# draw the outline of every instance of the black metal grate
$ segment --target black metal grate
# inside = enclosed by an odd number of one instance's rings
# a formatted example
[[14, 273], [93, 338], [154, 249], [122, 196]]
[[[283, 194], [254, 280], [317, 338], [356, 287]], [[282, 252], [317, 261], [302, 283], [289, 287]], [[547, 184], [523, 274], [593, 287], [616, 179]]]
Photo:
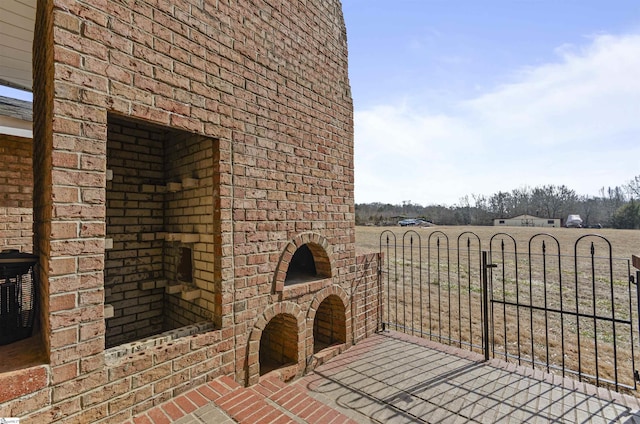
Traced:
[[35, 269], [37, 257], [27, 254], [21, 254], [14, 251], [5, 251], [0, 254], [0, 345], [5, 345], [31, 336], [36, 310], [36, 284]]

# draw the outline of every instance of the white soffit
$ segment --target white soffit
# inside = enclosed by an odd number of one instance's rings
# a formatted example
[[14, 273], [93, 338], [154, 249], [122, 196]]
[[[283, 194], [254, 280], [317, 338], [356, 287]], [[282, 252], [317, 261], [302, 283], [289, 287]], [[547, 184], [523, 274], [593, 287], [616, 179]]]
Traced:
[[30, 91], [32, 90], [32, 51], [33, 35], [35, 23], [36, 5], [37, 0], [0, 0], [0, 85], [4, 85]]

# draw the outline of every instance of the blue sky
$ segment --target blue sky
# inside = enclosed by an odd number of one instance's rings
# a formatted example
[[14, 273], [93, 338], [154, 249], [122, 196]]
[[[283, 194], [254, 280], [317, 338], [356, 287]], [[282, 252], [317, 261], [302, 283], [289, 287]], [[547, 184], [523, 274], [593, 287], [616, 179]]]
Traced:
[[355, 112], [355, 195], [357, 203], [372, 202], [439, 204], [454, 205], [465, 195], [490, 195], [498, 191], [547, 184], [565, 185], [582, 195], [597, 195], [600, 187], [621, 186], [640, 173], [640, 0], [472, 0], [342, 0], [349, 46], [350, 76]]
[[0, 95], [3, 96], [28, 101], [32, 101], [33, 99], [32, 93], [23, 90], [19, 90], [4, 86], [0, 86]]

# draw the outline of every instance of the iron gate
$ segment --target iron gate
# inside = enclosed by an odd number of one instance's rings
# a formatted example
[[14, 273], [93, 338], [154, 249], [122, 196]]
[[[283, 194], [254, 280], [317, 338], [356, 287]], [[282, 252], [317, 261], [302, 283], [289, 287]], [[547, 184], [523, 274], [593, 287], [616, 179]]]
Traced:
[[525, 240], [519, 240], [506, 233], [498, 233], [483, 241], [475, 232], [462, 232], [453, 241], [441, 230], [420, 233], [413, 229], [400, 234], [387, 230], [380, 234], [380, 251], [385, 259], [379, 271], [380, 280], [382, 328], [399, 331], [484, 354], [486, 359], [496, 358], [619, 390], [637, 388], [638, 375], [635, 365], [635, 350], [640, 322], [638, 318], [638, 293], [636, 280], [632, 274], [630, 259], [613, 258], [611, 242], [599, 235], [582, 235], [570, 246], [561, 244], [556, 237], [545, 233], [536, 234]]

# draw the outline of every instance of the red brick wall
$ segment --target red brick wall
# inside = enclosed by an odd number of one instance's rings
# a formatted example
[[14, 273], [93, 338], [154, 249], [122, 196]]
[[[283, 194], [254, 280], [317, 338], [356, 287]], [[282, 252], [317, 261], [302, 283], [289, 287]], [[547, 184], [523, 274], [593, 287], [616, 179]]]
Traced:
[[33, 201], [32, 196], [33, 191], [32, 140], [24, 138], [0, 134], [0, 186], [0, 250], [11, 249], [17, 249], [23, 252], [32, 252]]
[[110, 347], [121, 343], [134, 341], [162, 331], [164, 285], [150, 284], [148, 288], [144, 283], [155, 283], [163, 279], [163, 239], [157, 234], [163, 230], [164, 193], [156, 188], [164, 186], [163, 135], [158, 129], [143, 128], [117, 120], [109, 125], [107, 147], [108, 154], [107, 165], [114, 176], [107, 182], [106, 197], [106, 236], [114, 242], [112, 248], [106, 250], [104, 275], [105, 303], [112, 305], [114, 309], [114, 316], [106, 321], [106, 346]]
[[357, 342], [379, 330], [381, 321], [380, 311], [381, 306], [380, 302], [382, 296], [378, 271], [382, 268], [383, 258], [382, 254], [367, 254], [358, 257], [354, 275], [351, 281], [351, 289], [352, 297], [351, 306], [354, 324], [353, 333], [353, 341]]
[[[369, 331], [353, 320], [362, 313], [353, 288], [356, 270], [353, 192], [353, 113], [347, 70], [346, 33], [339, 0], [304, 2], [255, 0], [234, 2], [187, 0], [142, 0], [134, 2], [95, 0], [54, 0], [40, 0], [35, 38], [34, 167], [38, 170], [34, 186], [35, 249], [41, 254], [42, 290], [42, 338], [47, 364], [35, 368], [48, 376], [46, 386], [35, 389], [28, 403], [0, 402], [0, 416], [21, 416], [39, 422], [83, 422], [118, 421], [220, 373], [234, 374], [238, 381], [248, 381], [256, 364], [253, 350], [269, 320], [281, 313], [293, 316], [297, 326], [298, 360], [302, 370], [312, 347], [314, 311], [327, 296], [337, 295], [345, 306], [347, 343]], [[116, 115], [217, 140], [212, 155], [212, 220], [204, 225], [209, 244], [201, 252], [208, 254], [195, 274], [205, 308], [222, 329], [184, 338], [120, 358], [105, 353], [106, 335], [104, 305], [110, 266], [105, 267], [109, 189], [106, 179], [109, 117]], [[302, 233], [321, 241], [331, 268], [331, 278], [274, 291], [274, 282], [282, 254]]]

